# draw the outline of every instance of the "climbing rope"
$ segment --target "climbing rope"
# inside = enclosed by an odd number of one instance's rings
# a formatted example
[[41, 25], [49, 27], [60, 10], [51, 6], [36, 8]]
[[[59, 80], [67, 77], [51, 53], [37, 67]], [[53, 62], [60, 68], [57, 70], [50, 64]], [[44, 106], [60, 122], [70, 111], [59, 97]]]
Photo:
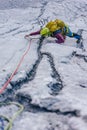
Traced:
[[[7, 130], [11, 130], [12, 126], [13, 123], [16, 117], [22, 112], [24, 108], [23, 105], [20, 104], [15, 102], [11, 102], [6, 104], [9, 105], [13, 105], [11, 104], [15, 105], [20, 108], [13, 116], [10, 120], [8, 117], [7, 117], [3, 115], [0, 115], [0, 117], [7, 121], [8, 123], [7, 127], [4, 129], [3, 128], [3, 126], [0, 128], [2, 128], [2, 130]], [[5, 105], [7, 105], [4, 103], [0, 103], [0, 106]], [[3, 124], [3, 123], [2, 121], [2, 126]]]
[[11, 75], [10, 77], [5, 84], [1, 87], [0, 92], [0, 94], [2, 94], [4, 90], [5, 90], [12, 79], [17, 72], [24, 58], [28, 52], [30, 48], [31, 44], [31, 38], [29, 44], [28, 48], [23, 55], [20, 60], [15, 70]]

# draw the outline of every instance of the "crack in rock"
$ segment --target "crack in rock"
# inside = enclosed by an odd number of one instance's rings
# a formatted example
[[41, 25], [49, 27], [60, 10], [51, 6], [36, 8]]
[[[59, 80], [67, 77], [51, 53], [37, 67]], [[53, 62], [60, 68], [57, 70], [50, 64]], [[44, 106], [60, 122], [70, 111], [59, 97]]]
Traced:
[[57, 95], [59, 91], [63, 88], [63, 83], [60, 76], [55, 67], [54, 61], [52, 55], [49, 53], [42, 53], [42, 55], [46, 55], [50, 64], [50, 66], [52, 70], [52, 75], [51, 73], [52, 78], [56, 79], [56, 83], [54, 83], [50, 82], [48, 85], [49, 89], [50, 88], [52, 92], [51, 94], [53, 95]]
[[75, 56], [82, 59], [86, 62], [87, 62], [87, 56], [81, 54], [77, 54], [76, 52]]
[[[33, 66], [32, 70], [31, 71], [27, 73], [27, 77], [24, 77], [26, 78], [18, 81], [17, 81], [15, 85], [13, 86], [19, 86], [26, 82], [28, 82], [34, 79], [36, 73], [37, 67], [38, 69], [39, 64], [44, 56], [45, 55], [46, 55], [49, 61], [51, 69], [52, 69], [52, 75], [51, 76], [56, 79], [56, 82], [58, 82], [52, 85], [52, 82], [51, 84], [51, 88], [54, 88], [54, 89], [50, 89], [53, 90], [53, 94], [54, 93], [58, 91], [62, 89], [63, 87], [62, 81], [59, 74], [58, 73], [55, 68], [55, 66], [52, 55], [49, 53], [43, 53], [40, 51], [43, 44], [43, 42], [44, 38], [41, 38], [39, 42], [39, 45], [37, 49], [38, 57], [38, 59]], [[55, 91], [55, 90], [54, 86], [55, 86], [57, 91]]]
[[67, 116], [71, 117], [69, 116], [79, 117], [80, 115], [80, 111], [78, 110], [67, 110], [63, 111], [59, 108], [55, 110], [54, 109], [50, 109], [44, 106], [43, 107], [37, 104], [33, 104], [31, 103], [32, 101], [31, 96], [27, 95], [24, 95], [20, 93], [19, 92], [16, 96], [16, 100], [21, 103], [24, 107], [25, 108], [24, 111], [27, 111], [35, 113], [37, 112], [41, 113], [39, 112], [48, 112], [46, 113], [50, 112], [48, 113], [52, 112], [50, 113], [55, 113], [59, 115]]

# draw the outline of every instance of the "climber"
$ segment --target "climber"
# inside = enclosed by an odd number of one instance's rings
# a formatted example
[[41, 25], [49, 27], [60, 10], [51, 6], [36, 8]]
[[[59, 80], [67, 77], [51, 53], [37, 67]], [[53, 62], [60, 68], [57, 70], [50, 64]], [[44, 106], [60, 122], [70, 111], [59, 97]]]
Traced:
[[57, 44], [58, 43], [61, 44], [59, 43], [64, 43], [67, 35], [68, 37], [77, 39], [77, 43], [79, 43], [81, 38], [81, 36], [76, 33], [73, 33], [69, 28], [62, 20], [56, 19], [56, 20], [48, 22], [46, 26], [39, 30], [35, 32], [28, 34], [30, 35], [25, 35], [25, 39], [26, 38], [33, 35], [38, 35], [39, 34], [44, 37], [48, 36], [49, 38], [49, 36], [52, 37], [56, 38], [58, 40], [55, 40]]

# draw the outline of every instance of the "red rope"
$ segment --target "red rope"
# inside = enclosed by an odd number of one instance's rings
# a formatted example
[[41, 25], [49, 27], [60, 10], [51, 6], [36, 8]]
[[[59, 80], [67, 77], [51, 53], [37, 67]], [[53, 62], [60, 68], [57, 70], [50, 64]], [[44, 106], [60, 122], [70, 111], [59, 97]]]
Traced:
[[4, 90], [5, 90], [12, 79], [17, 72], [25, 56], [28, 52], [30, 48], [31, 42], [31, 38], [30, 41], [28, 48], [23, 55], [20, 60], [15, 70], [11, 75], [10, 77], [2, 87], [0, 90], [0, 94], [2, 94]]

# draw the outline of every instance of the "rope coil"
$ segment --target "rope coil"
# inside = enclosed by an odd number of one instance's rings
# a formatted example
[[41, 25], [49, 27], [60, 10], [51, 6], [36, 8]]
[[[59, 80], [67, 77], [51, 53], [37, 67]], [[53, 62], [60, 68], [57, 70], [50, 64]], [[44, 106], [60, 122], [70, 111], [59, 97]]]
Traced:
[[[3, 115], [0, 115], [0, 118], [2, 118], [8, 122], [8, 124], [6, 128], [4, 129], [3, 121], [1, 121], [2, 125], [1, 129], [2, 128], [1, 130], [11, 130], [13, 122], [18, 115], [23, 111], [24, 107], [24, 106], [16, 102], [10, 102], [6, 104], [9, 105], [13, 104], [20, 108], [13, 116], [10, 120], [8, 117], [7, 117]], [[0, 103], [0, 107], [2, 105], [5, 105], [5, 103]]]

